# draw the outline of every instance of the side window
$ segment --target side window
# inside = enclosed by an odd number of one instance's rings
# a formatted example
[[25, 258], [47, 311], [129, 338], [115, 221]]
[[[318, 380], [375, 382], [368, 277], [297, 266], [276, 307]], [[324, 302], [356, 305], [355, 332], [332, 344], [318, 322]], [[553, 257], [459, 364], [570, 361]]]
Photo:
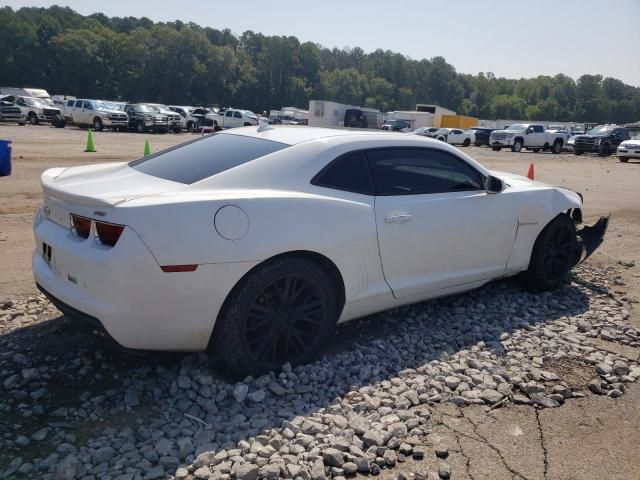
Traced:
[[84, 108], [89, 110], [93, 110], [93, 105], [88, 101], [84, 101]]
[[132, 112], [133, 110], [134, 109], [130, 106], [132, 105], [126, 105], [125, 108], [125, 112]]
[[242, 114], [240, 112], [236, 111], [235, 113], [234, 111], [234, 118], [242, 118]]
[[533, 131], [536, 133], [544, 133], [544, 128], [540, 125], [534, 125], [533, 127]]
[[372, 174], [377, 195], [402, 195], [444, 193], [450, 192], [484, 190], [484, 176], [467, 163], [452, 154], [436, 149], [421, 149], [408, 148], [404, 149], [380, 149], [366, 152]]
[[69, 107], [73, 107], [74, 103], [74, 100], [68, 100], [66, 105]]
[[233, 116], [233, 112], [231, 111], [227, 111], [225, 114], [226, 117], [231, 117]]
[[339, 157], [322, 170], [311, 182], [313, 185], [359, 193], [372, 195], [374, 190], [368, 169], [366, 157], [362, 151], [350, 152]]
[[83, 102], [84, 101], [79, 100], [75, 102], [75, 108], [82, 108]]

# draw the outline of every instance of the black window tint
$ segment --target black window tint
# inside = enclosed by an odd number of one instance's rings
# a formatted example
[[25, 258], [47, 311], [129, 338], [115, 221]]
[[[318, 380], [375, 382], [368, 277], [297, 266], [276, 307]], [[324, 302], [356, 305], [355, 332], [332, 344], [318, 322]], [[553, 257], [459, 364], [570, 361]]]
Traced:
[[235, 113], [234, 111], [234, 118], [242, 118], [242, 117], [241, 113], [236, 111]]
[[195, 140], [159, 153], [130, 162], [129, 166], [143, 173], [176, 182], [191, 184], [287, 147], [288, 145], [283, 143], [232, 134], [215, 134]]
[[366, 194], [373, 194], [374, 189], [372, 184], [365, 157], [363, 152], [350, 152], [336, 159], [324, 169], [312, 180], [312, 184], [320, 186]]
[[462, 160], [444, 151], [435, 149], [382, 149], [366, 152], [369, 161], [377, 195], [394, 195], [427, 194], [474, 190], [484, 190], [482, 174]]
[[83, 101], [79, 100], [77, 102], [76, 100], [75, 107], [78, 108], [82, 108]]
[[533, 127], [533, 131], [537, 133], [542, 133], [544, 132], [544, 128], [540, 125], [534, 125]]

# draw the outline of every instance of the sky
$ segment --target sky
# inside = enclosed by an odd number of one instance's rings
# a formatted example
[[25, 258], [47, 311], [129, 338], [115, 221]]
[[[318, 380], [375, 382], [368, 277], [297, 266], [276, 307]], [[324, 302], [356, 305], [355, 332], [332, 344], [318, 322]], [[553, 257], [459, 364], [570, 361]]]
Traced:
[[166, 1], [96, 0], [42, 1], [1, 1], [0, 4], [16, 9], [25, 6], [49, 6], [55, 4], [70, 7], [84, 15], [101, 12], [109, 16], [145, 16], [155, 21], [192, 21], [200, 25], [221, 29], [228, 28], [238, 35], [247, 30], [270, 35], [292, 35], [303, 41], [311, 41], [330, 48], [360, 47], [366, 52], [382, 49], [401, 53], [414, 59], [442, 56], [461, 73], [493, 72], [497, 76], [516, 78], [563, 73], [576, 79], [584, 73], [615, 77], [631, 85], [640, 86], [640, 0], [542, 0], [520, 1], [488, 0], [458, 0], [454, 2], [423, 0], [316, 0], [311, 2], [303, 0], [250, 0], [212, 1], [194, 0]]

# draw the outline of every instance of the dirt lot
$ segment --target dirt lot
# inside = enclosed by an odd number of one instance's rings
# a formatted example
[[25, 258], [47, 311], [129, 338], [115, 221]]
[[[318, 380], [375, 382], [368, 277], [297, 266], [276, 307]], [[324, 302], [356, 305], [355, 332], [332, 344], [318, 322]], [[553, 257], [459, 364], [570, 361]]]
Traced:
[[[452, 478], [491, 479], [552, 479], [640, 479], [640, 389], [636, 384], [629, 386], [624, 396], [616, 400], [592, 395], [569, 401], [559, 408], [539, 410], [517, 405], [487, 412], [485, 407], [470, 407], [462, 409], [446, 404], [433, 410], [432, 418], [436, 421], [427, 441], [434, 445], [444, 443], [449, 447], [447, 460], [453, 471]], [[45, 127], [0, 125], [0, 138], [13, 141], [13, 175], [0, 180], [0, 302], [28, 297], [36, 293], [30, 270], [30, 257], [32, 249], [31, 217], [40, 202], [39, 176], [47, 167], [130, 160], [142, 154], [145, 137], [150, 140], [152, 152], [191, 139], [191, 134], [144, 135], [106, 132], [93, 135], [98, 153], [84, 153], [86, 131], [70, 128], [61, 130]], [[591, 156], [575, 157], [571, 154], [493, 152], [487, 148], [471, 147], [463, 150], [489, 168], [525, 174], [530, 163], [534, 162], [536, 179], [553, 184], [567, 186], [583, 194], [585, 219], [588, 223], [600, 215], [612, 214], [612, 218], [606, 242], [588, 263], [616, 269], [616, 281], [606, 286], [613, 294], [635, 306], [640, 298], [640, 162], [619, 163], [615, 157], [603, 159]], [[399, 468], [383, 471], [383, 478], [394, 478], [400, 472], [416, 472], [437, 471], [442, 461], [430, 453], [422, 464], [409, 461]], [[613, 352], [633, 362], [640, 361], [639, 349], [599, 339], [601, 349]], [[640, 329], [640, 308], [633, 308], [628, 322], [635, 330]], [[565, 374], [580, 377], [580, 368], [568, 368]], [[47, 335], [37, 335], [38, 341], [46, 342]]]

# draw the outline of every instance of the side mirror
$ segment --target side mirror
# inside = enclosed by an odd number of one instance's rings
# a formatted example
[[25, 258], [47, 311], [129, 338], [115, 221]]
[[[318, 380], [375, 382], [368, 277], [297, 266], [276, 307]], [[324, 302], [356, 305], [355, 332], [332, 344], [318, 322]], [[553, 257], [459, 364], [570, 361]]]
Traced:
[[503, 180], [491, 175], [486, 178], [485, 183], [485, 188], [487, 193], [494, 194], [499, 193], [503, 191], [505, 186]]

